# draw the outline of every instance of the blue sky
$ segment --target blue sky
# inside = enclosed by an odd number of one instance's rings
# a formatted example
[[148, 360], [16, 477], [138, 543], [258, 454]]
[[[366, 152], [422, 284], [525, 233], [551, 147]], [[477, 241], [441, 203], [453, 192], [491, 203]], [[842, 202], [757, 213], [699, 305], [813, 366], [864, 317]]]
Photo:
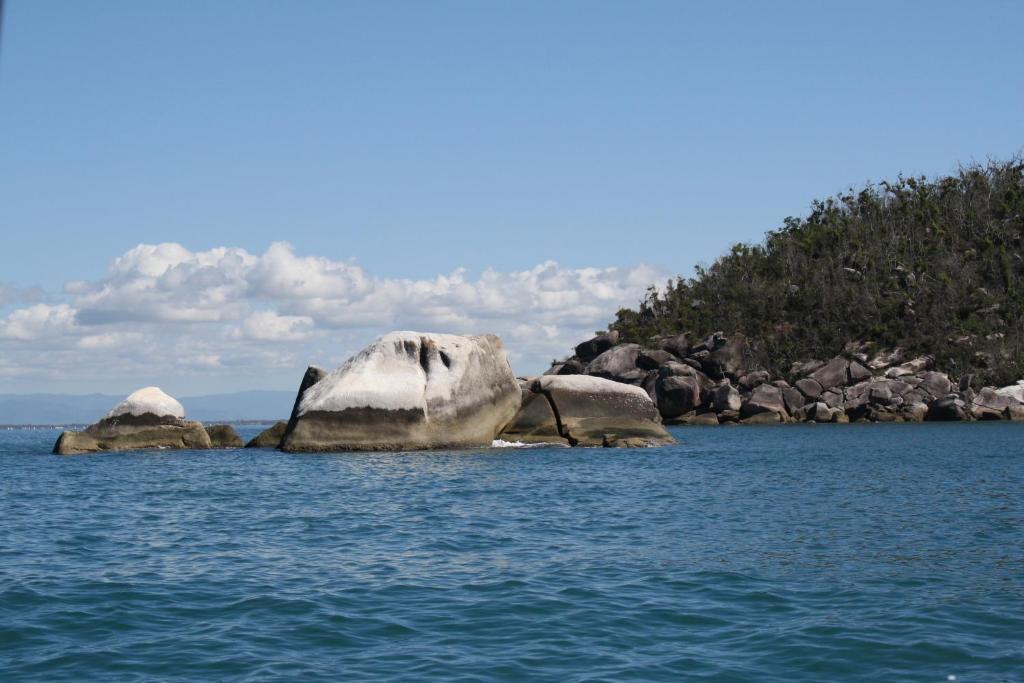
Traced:
[[[8, 0], [0, 58], [0, 367], [0, 390], [127, 391], [148, 378], [190, 393], [215, 388], [291, 388], [306, 362], [334, 363], [391, 326], [503, 332], [518, 370], [531, 373], [640, 296], [643, 278], [656, 279], [711, 261], [733, 242], [756, 240], [820, 196], [899, 173], [941, 175], [963, 162], [1018, 154], [1024, 147], [1024, 5], [1013, 2], [787, 3], [579, 2], [63, 2]], [[166, 356], [206, 356], [197, 367], [138, 356], [141, 347]], [[134, 249], [166, 242], [180, 244], [147, 261]]]

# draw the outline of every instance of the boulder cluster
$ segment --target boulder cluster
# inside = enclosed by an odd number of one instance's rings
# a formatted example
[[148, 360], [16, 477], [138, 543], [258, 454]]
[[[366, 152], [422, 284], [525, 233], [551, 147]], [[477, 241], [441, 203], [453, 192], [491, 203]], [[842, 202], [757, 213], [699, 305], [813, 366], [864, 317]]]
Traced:
[[[644, 390], [599, 377], [515, 378], [501, 340], [494, 335], [464, 336], [395, 331], [381, 337], [331, 373], [311, 365], [302, 377], [289, 420], [278, 422], [252, 439], [246, 447], [275, 448], [288, 452], [328, 452], [362, 450], [413, 450], [490, 447], [495, 440], [575, 446], [642, 447], [674, 442], [665, 429], [654, 403]], [[202, 449], [243, 445], [231, 426], [186, 421], [182, 405], [154, 386], [133, 393], [97, 423], [80, 432], [63, 432], [53, 450], [61, 454], [148, 448]]]
[[828, 360], [810, 359], [793, 364], [787, 378], [773, 376], [759, 365], [746, 338], [718, 333], [697, 341], [686, 334], [652, 338], [648, 344], [621, 343], [615, 331], [593, 337], [577, 346], [574, 356], [553, 364], [546, 374], [555, 376], [590, 375], [642, 388], [655, 404], [665, 424], [696, 424], [818, 422], [901, 422], [1024, 419], [1024, 380], [1007, 388], [986, 387], [973, 391], [968, 376], [957, 381], [933, 369], [929, 356], [907, 358], [901, 349], [869, 351], [869, 344], [849, 343], [842, 354]]
[[494, 335], [464, 336], [395, 331], [379, 338], [331, 374], [312, 365], [304, 374], [289, 421], [278, 422], [251, 440], [246, 447], [276, 448], [288, 452], [322, 452], [364, 450], [409, 450], [488, 447], [496, 440], [527, 444], [545, 443], [571, 446], [644, 447], [674, 442], [663, 426], [656, 407], [644, 391], [606, 379], [591, 377], [515, 378], [501, 340]]
[[186, 420], [184, 406], [157, 387], [145, 387], [129, 395], [102, 418], [82, 431], [65, 431], [58, 438], [54, 447], [54, 453], [65, 455], [146, 448], [177, 449], [241, 448], [243, 442], [230, 425], [204, 425], [200, 422]]

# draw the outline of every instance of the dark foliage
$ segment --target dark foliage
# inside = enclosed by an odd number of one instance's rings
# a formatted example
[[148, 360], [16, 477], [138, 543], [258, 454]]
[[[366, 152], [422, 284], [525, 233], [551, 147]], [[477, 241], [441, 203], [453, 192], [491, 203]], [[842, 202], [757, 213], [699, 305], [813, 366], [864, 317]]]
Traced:
[[850, 341], [868, 341], [881, 348], [904, 347], [908, 352], [934, 355], [937, 367], [955, 376], [973, 373], [977, 382], [1004, 384], [1024, 377], [1024, 246], [1024, 160], [965, 167], [957, 175], [934, 180], [902, 177], [814, 203], [807, 218], [788, 218], [759, 245], [738, 244], [708, 268], [698, 268], [693, 279], [675, 278], [661, 292], [652, 286], [637, 310], [621, 309], [611, 327], [620, 331], [624, 341], [643, 342], [653, 335], [689, 332], [702, 336], [718, 330], [746, 335], [757, 342], [771, 371], [784, 374], [795, 359], [833, 357]]

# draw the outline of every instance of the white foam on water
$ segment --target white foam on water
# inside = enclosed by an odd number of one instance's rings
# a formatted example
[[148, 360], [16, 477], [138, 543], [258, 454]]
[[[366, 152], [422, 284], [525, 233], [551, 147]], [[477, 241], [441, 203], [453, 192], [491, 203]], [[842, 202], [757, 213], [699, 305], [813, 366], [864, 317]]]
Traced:
[[492, 441], [491, 446], [493, 448], [519, 448], [527, 446], [527, 444], [519, 441], [511, 442], [501, 439], [496, 439]]
[[533, 448], [543, 448], [556, 447], [554, 448], [568, 447], [568, 444], [564, 442], [535, 442], [529, 443], [518, 441], [511, 442], [500, 439], [496, 439], [491, 443], [491, 448], [522, 448], [526, 449]]

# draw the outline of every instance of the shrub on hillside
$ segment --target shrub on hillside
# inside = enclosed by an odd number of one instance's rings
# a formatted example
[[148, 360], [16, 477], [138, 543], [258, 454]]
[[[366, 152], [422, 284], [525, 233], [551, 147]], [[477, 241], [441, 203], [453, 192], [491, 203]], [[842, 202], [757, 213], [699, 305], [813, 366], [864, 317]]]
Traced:
[[691, 332], [698, 337], [719, 330], [756, 339], [773, 371], [783, 375], [793, 361], [807, 357], [827, 358], [841, 351], [849, 341], [863, 341], [935, 356], [937, 367], [955, 376], [973, 373], [978, 382], [1004, 384], [1024, 376], [1024, 160], [966, 166], [956, 175], [930, 181], [922, 177], [901, 178], [815, 202], [806, 218], [787, 218], [780, 229], [768, 233], [762, 244], [738, 244], [707, 268], [697, 268], [695, 277], [670, 280], [662, 291], [652, 287], [637, 309], [621, 309], [610, 327], [620, 332], [623, 341], [645, 342], [650, 336]]

